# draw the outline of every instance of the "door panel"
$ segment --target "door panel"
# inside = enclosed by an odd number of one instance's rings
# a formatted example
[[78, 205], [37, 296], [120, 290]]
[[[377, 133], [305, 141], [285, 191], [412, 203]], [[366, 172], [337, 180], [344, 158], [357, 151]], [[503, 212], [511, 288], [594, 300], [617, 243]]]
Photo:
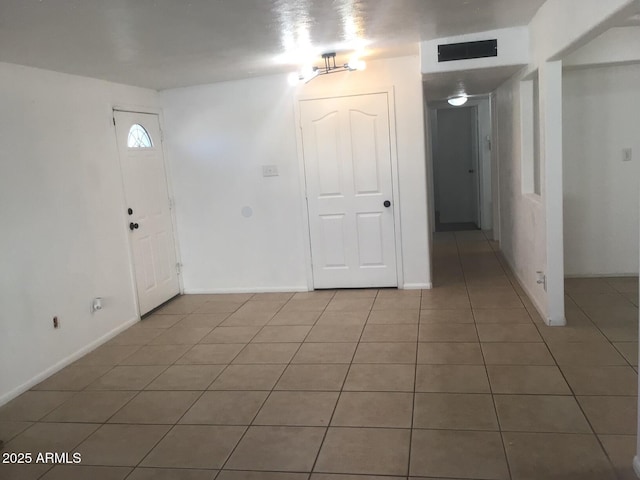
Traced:
[[[133, 214], [127, 216], [127, 228], [130, 223], [138, 224], [138, 228], [132, 230], [128, 229], [132, 249], [137, 292], [141, 316], [179, 293], [179, 283], [176, 266], [176, 255], [172, 223], [158, 116], [154, 115], [119, 111], [113, 113], [116, 124], [116, 133], [120, 158], [127, 207], [133, 209]], [[129, 130], [135, 124], [143, 126], [151, 139], [152, 146], [141, 148], [128, 146]]]
[[393, 201], [388, 99], [386, 93], [348, 97], [301, 101], [300, 106], [314, 283], [315, 288], [351, 288], [397, 286], [395, 231], [393, 208], [385, 208], [384, 201]]

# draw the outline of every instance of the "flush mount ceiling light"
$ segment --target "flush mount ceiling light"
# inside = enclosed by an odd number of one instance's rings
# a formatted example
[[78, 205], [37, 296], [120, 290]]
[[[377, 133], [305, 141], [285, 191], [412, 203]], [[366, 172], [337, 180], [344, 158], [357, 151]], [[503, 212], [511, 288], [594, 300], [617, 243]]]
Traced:
[[293, 72], [289, 75], [288, 80], [291, 85], [295, 85], [300, 81], [307, 83], [317, 76], [340, 72], [362, 70], [366, 69], [366, 63], [355, 56], [352, 57], [349, 62], [341, 65], [336, 64], [336, 53], [334, 52], [322, 54], [324, 62], [324, 66], [311, 66], [304, 68], [298, 72]]
[[464, 94], [454, 97], [448, 99], [448, 102], [450, 105], [458, 107], [466, 104], [468, 100], [468, 96], [465, 94]]

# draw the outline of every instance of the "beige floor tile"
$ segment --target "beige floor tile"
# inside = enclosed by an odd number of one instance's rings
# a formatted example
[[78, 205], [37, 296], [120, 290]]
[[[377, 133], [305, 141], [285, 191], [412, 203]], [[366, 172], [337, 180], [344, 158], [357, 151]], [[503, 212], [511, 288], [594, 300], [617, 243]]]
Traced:
[[177, 425], [165, 436], [145, 458], [140, 465], [154, 467], [215, 469], [222, 466], [231, 453], [247, 427], [230, 426]]
[[193, 345], [197, 343], [208, 334], [212, 331], [212, 328], [207, 327], [203, 328], [190, 328], [178, 326], [175, 326], [168, 329], [162, 334], [156, 337], [151, 342], [150, 340], [149, 345]]
[[616, 290], [616, 291], [624, 293], [633, 293], [638, 292], [639, 286], [638, 277], [636, 276], [634, 277], [617, 277], [605, 278], [604, 280]]
[[88, 479], [95, 480], [124, 480], [132, 470], [130, 467], [113, 467], [93, 466], [71, 465], [57, 465], [41, 478], [41, 480], [84, 480]]
[[[203, 301], [210, 302], [228, 302], [243, 303], [252, 299], [255, 297], [255, 294], [249, 293], [229, 293], [227, 294], [209, 294], [197, 295], [197, 297], [202, 297]], [[196, 297], [196, 295], [189, 295], [189, 297]], [[198, 301], [198, 298], [194, 299]]]
[[187, 345], [149, 345], [141, 347], [134, 353], [119, 363], [122, 365], [171, 365], [186, 353], [191, 347]]
[[615, 293], [616, 290], [612, 287], [611, 283], [605, 279], [601, 278], [567, 278], [565, 281], [565, 290], [569, 295], [578, 294], [610, 293]]
[[315, 467], [315, 472], [390, 475], [406, 475], [409, 458], [410, 440], [410, 429], [346, 428], [330, 427], [328, 431]]
[[104, 423], [135, 396], [136, 392], [120, 391], [85, 391], [78, 393], [47, 416], [42, 420], [48, 422], [83, 422]]
[[33, 422], [11, 421], [0, 421], [0, 437], [6, 444], [13, 438], [28, 428], [33, 425]]
[[87, 387], [88, 390], [141, 390], [150, 383], [164, 371], [168, 367], [164, 366], [116, 366], [104, 375]]
[[141, 328], [162, 329], [166, 329], [171, 327], [175, 325], [184, 318], [191, 312], [186, 312], [183, 314], [167, 314], [155, 313], [149, 316], [142, 319], [136, 326]]
[[296, 364], [294, 365], [289, 365], [276, 385], [274, 390], [325, 391], [339, 391], [342, 387], [346, 375], [348, 370], [348, 365], [328, 364], [315, 365], [307, 364]]
[[635, 434], [633, 435], [597, 435], [604, 448], [608, 456], [613, 464], [619, 480], [636, 480], [638, 478], [633, 469], [633, 460], [636, 453], [636, 448], [637, 438]]
[[320, 295], [325, 293], [323, 292], [307, 292], [306, 295], [313, 295], [307, 298], [299, 297], [297, 295], [305, 295], [305, 293], [299, 293], [295, 294], [291, 301], [290, 301], [281, 309], [279, 313], [286, 312], [322, 312], [326, 308], [334, 293], [335, 292], [329, 292], [325, 295]]
[[110, 370], [110, 366], [79, 366], [71, 365], [56, 373], [34, 387], [33, 390], [46, 390], [65, 391], [63, 390], [77, 391], [82, 390], [90, 384]]
[[596, 434], [637, 434], [637, 421], [638, 399], [636, 396], [579, 396], [577, 399], [593, 428]]
[[370, 313], [367, 320], [368, 325], [397, 325], [395, 324], [406, 325], [415, 324], [419, 323], [419, 311], [411, 309], [412, 310], [375, 310]]
[[247, 343], [259, 332], [260, 328], [255, 326], [227, 327], [220, 326], [215, 328], [212, 332], [202, 339], [200, 343], [206, 344], [227, 343]]
[[249, 425], [255, 417], [268, 395], [268, 392], [262, 391], [210, 391], [204, 393], [180, 420], [181, 424], [239, 425]]
[[556, 366], [523, 366], [501, 365], [489, 365], [487, 370], [493, 393], [502, 394], [535, 394], [558, 395], [569, 395], [571, 392], [560, 371]]
[[324, 311], [315, 324], [319, 326], [335, 325], [336, 326], [355, 325], [362, 326], [366, 323], [369, 314], [369, 310], [362, 310], [358, 311]]
[[309, 326], [265, 326], [252, 340], [253, 343], [293, 342], [302, 342], [312, 328]]
[[413, 393], [385, 392], [343, 392], [340, 396], [330, 426], [411, 428], [412, 423]]
[[412, 438], [410, 474], [414, 476], [474, 478], [505, 480], [509, 479], [509, 473], [500, 434], [496, 432], [472, 432], [441, 430], [414, 430]]
[[[155, 322], [151, 323], [155, 326], [147, 326], [150, 319], [143, 319], [143, 320], [118, 335], [108, 342], [105, 346], [127, 346], [132, 347], [145, 345], [164, 332], [165, 328], [156, 327]], [[158, 318], [175, 318], [175, 324], [184, 317], [180, 315], [163, 315]], [[86, 361], [92, 362], [89, 358], [90, 354], [82, 358], [83, 363]], [[99, 358], [95, 361], [99, 362], [104, 361]], [[122, 361], [121, 357], [118, 361]]]
[[421, 310], [419, 320], [420, 324], [473, 324], [474, 320], [472, 312], [470, 309], [434, 309], [430, 310]]
[[421, 323], [419, 331], [419, 342], [478, 342], [478, 337], [475, 324], [429, 324]]
[[[94, 366], [112, 366], [116, 365], [134, 353], [139, 347], [139, 345], [120, 345], [114, 344], [112, 339], [112, 341], [95, 349], [74, 363], [70, 368], [77, 366], [87, 367]], [[152, 340], [152, 338], [147, 338], [145, 343]], [[164, 330], [157, 331], [161, 334]]]
[[320, 290], [316, 290], [304, 292], [296, 292], [290, 301], [299, 301], [322, 300], [326, 300], [327, 304], [330, 299], [334, 297], [337, 290], [322, 289]]
[[3, 476], [2, 479], [7, 478], [11, 480], [37, 480], [51, 468], [50, 464], [33, 464], [0, 464], [0, 472]]
[[485, 361], [487, 365], [532, 365], [551, 366], [556, 364], [548, 349], [544, 343], [482, 343], [481, 345]]
[[176, 297], [162, 306], [154, 312], [153, 316], [191, 313], [194, 310], [208, 301], [206, 297], [198, 295], [181, 295]]
[[135, 469], [131, 475], [126, 480], [212, 480], [217, 473], [217, 470], [187, 469], [161, 469], [140, 467]]
[[567, 366], [562, 366], [562, 371], [570, 385], [576, 395], [627, 395], [631, 396], [637, 394], [637, 375], [633, 368], [628, 366], [581, 367]]
[[621, 356], [611, 344], [603, 342], [590, 342], [584, 343], [570, 342], [568, 343], [550, 343], [549, 347], [558, 365], [591, 366], [623, 365], [627, 364], [626, 360]]
[[531, 324], [532, 320], [525, 308], [497, 308], [493, 309], [475, 309], [473, 313], [476, 323], [481, 324]]
[[82, 454], [82, 463], [86, 465], [123, 466], [134, 466], [138, 464], [165, 434], [169, 431], [170, 427], [163, 425], [103, 425], [75, 449]]
[[533, 324], [528, 325], [520, 324], [477, 324], [479, 338], [481, 342], [521, 342], [530, 343], [543, 341], [536, 328]]
[[533, 433], [504, 433], [503, 436], [513, 480], [615, 480], [615, 475], [603, 451], [594, 435], [579, 434]]
[[356, 349], [357, 343], [303, 343], [291, 362], [297, 364], [312, 364], [335, 363], [350, 363], [354, 355]]
[[420, 297], [422, 292], [418, 289], [402, 289], [396, 288], [390, 287], [392, 288], [383, 288], [379, 289], [376, 298], [391, 298], [411, 296], [415, 296]]
[[216, 478], [216, 480], [308, 480], [308, 473], [298, 473], [276, 472], [265, 472], [239, 471], [223, 470]]
[[227, 469], [239, 469], [269, 471], [279, 471], [310, 472], [323, 439], [326, 429], [321, 427], [253, 426], [247, 432], [226, 465]]
[[225, 313], [232, 313], [238, 310], [242, 306], [244, 302], [228, 301], [214, 301], [210, 302], [207, 302], [200, 306], [190, 312], [182, 312], [185, 313], [197, 313], [202, 314]]
[[540, 326], [540, 333], [544, 339], [548, 344], [552, 343], [581, 342], [606, 342], [607, 340], [605, 336], [593, 325], [573, 326], [568, 325], [564, 327], [554, 327]]
[[628, 303], [627, 305], [611, 307], [612, 306], [599, 306], [585, 307], [584, 311], [589, 318], [597, 325], [601, 326], [614, 325], [632, 325], [637, 324], [638, 316], [638, 308]]
[[194, 346], [175, 362], [177, 364], [228, 364], [236, 357], [245, 346], [244, 343], [239, 344], [230, 343], [226, 344], [199, 344]]
[[602, 332], [610, 342], [632, 342], [637, 340], [639, 335], [637, 323], [632, 325], [600, 325], [599, 327]]
[[211, 384], [220, 374], [224, 370], [225, 366], [221, 365], [174, 365], [165, 370], [165, 371], [146, 387], [146, 390], [206, 390]]
[[422, 342], [418, 344], [418, 353], [417, 364], [441, 364], [464, 365], [483, 365], [484, 363], [480, 344], [476, 343], [464, 343], [460, 342], [448, 343], [434, 343], [429, 342], [425, 343]]
[[371, 364], [353, 364], [350, 369], [344, 387], [344, 391], [395, 391], [412, 392], [414, 387], [415, 367], [411, 365]]
[[418, 336], [418, 325], [368, 325], [365, 326], [360, 342], [411, 342], [416, 343]]
[[212, 329], [220, 325], [229, 315], [228, 313], [222, 313], [200, 314], [194, 313], [187, 316], [177, 323], [175, 327], [186, 328], [207, 328]]
[[37, 421], [52, 411], [73, 396], [73, 392], [43, 391], [28, 391], [12, 400], [0, 408], [0, 421]]
[[300, 343], [251, 343], [242, 350], [233, 361], [234, 364], [288, 364], [300, 347]]
[[267, 292], [263, 293], [257, 293], [252, 296], [251, 302], [258, 301], [281, 302], [286, 302], [290, 300], [293, 296], [295, 292]]
[[469, 295], [473, 309], [492, 308], [522, 308], [524, 305], [512, 287], [469, 287]]
[[495, 395], [494, 399], [502, 431], [538, 432], [547, 433], [591, 433], [591, 429], [574, 397], [568, 396], [522, 395]]
[[639, 349], [638, 342], [615, 342], [614, 346], [631, 366], [638, 366], [638, 355]]
[[145, 391], [140, 393], [132, 400], [115, 414], [109, 421], [109, 423], [142, 424], [175, 424], [196, 400], [200, 396], [201, 392], [188, 391], [165, 391], [159, 392]]
[[420, 295], [415, 294], [413, 295], [379, 296], [375, 301], [373, 305], [373, 310], [411, 310], [418, 311], [421, 307], [421, 299]]
[[287, 311], [281, 310], [267, 323], [270, 325], [281, 325], [285, 326], [292, 325], [313, 326], [319, 317], [321, 312], [317, 311]]
[[628, 300], [619, 293], [615, 292], [616, 293], [575, 293], [570, 295], [577, 305], [584, 308], [595, 307], [611, 307], [626, 306], [629, 304]]
[[209, 389], [212, 390], [271, 390], [282, 374], [286, 366], [284, 365], [230, 365], [225, 370], [214, 382]]
[[275, 315], [276, 312], [272, 311], [241, 311], [239, 310], [228, 317], [220, 326], [229, 327], [256, 326], [261, 327], [268, 324]]
[[30, 452], [34, 457], [40, 452], [70, 452], [89, 436], [98, 429], [99, 425], [90, 423], [36, 423], [17, 436], [5, 445], [4, 452]]
[[416, 393], [413, 422], [413, 428], [430, 429], [476, 430], [485, 430], [498, 431], [498, 425], [493, 400], [490, 394], [452, 394], [430, 393]]
[[340, 326], [336, 325], [320, 325], [316, 324], [311, 330], [305, 340], [305, 342], [323, 343], [336, 342], [355, 342], [359, 341], [363, 329], [363, 325], [344, 325]]
[[353, 360], [354, 363], [385, 363], [408, 364], [415, 364], [416, 360], [416, 343], [381, 343], [359, 343], [355, 356]]
[[437, 288], [433, 290], [423, 292], [420, 308], [422, 310], [438, 310], [442, 309], [445, 310], [456, 309], [469, 310], [471, 306], [468, 294], [465, 286], [463, 283], [461, 288], [451, 288], [447, 287]]
[[375, 299], [370, 297], [352, 298], [338, 298], [334, 297], [328, 304], [325, 311], [328, 312], [336, 312], [363, 311], [367, 312], [370, 311]]
[[254, 425], [293, 426], [328, 426], [338, 398], [339, 392], [308, 392], [286, 391], [274, 391], [270, 395], [253, 423]]
[[310, 480], [405, 480], [405, 477], [398, 477], [367, 475], [351, 475], [329, 474], [323, 474], [313, 473], [310, 478]]
[[416, 372], [416, 392], [449, 393], [490, 393], [489, 384], [484, 366], [470, 365], [418, 365]]
[[639, 295], [637, 291], [636, 292], [622, 293], [622, 294], [630, 303], [636, 307], [640, 306], [639, 299]]

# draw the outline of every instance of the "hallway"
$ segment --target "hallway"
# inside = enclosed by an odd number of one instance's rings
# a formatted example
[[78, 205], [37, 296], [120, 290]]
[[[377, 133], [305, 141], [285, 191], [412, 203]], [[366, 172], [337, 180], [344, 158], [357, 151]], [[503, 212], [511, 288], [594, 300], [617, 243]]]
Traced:
[[0, 437], [5, 440], [4, 452], [79, 452], [83, 457], [80, 465], [0, 465], [0, 478], [84, 479], [295, 480], [369, 480], [377, 477], [345, 475], [383, 475], [386, 480], [413, 478], [449, 479], [578, 480], [634, 479], [631, 464], [635, 452], [638, 291], [637, 279], [580, 279], [567, 281], [567, 327], [546, 328], [481, 231], [436, 233], [434, 255], [436, 287], [432, 290], [349, 290], [290, 293], [183, 296], [0, 409]]

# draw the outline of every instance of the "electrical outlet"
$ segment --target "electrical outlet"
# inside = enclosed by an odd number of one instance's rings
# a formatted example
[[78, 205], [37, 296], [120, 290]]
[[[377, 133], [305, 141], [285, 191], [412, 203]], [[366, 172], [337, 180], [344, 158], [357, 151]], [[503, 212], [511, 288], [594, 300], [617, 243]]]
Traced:
[[263, 177], [268, 177], [279, 176], [278, 169], [277, 165], [263, 165], [262, 169], [263, 171]]

